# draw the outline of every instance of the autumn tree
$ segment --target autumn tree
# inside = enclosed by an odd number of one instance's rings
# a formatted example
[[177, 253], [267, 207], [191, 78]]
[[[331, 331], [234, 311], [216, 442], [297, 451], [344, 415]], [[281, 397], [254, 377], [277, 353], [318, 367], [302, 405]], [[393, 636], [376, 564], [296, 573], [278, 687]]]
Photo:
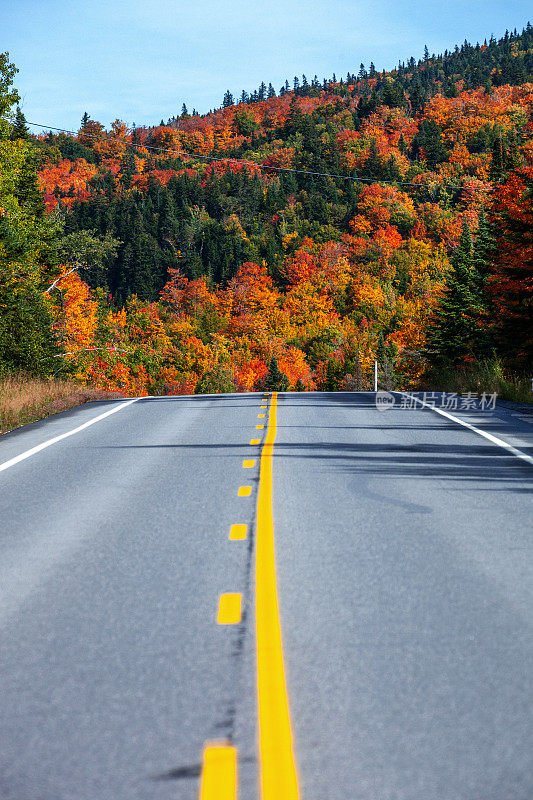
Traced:
[[496, 335], [501, 353], [514, 364], [531, 369], [533, 365], [533, 168], [529, 167], [512, 174], [494, 195], [492, 221], [496, 232], [495, 271], [490, 280], [489, 289], [495, 311]]
[[[533, 31], [530, 27], [479, 48], [465, 43], [455, 51], [400, 63], [391, 73], [361, 67], [340, 80], [295, 78], [293, 92], [287, 81], [277, 97], [268, 80], [236, 102], [228, 90], [221, 107], [203, 115], [183, 111], [164, 124], [130, 129], [117, 119], [108, 132], [85, 112], [77, 137], [62, 133], [28, 134], [11, 82], [15, 71], [4, 54], [0, 63], [0, 263], [4, 363], [31, 363], [39, 348], [8, 361], [16, 345], [44, 336], [52, 309], [58, 345], [89, 346], [87, 360], [76, 364], [79, 379], [130, 392], [256, 391], [267, 381], [290, 388], [341, 389], [364, 385], [376, 354], [391, 362], [398, 385], [414, 387], [421, 378], [421, 351], [439, 363], [463, 364], [492, 353], [491, 332], [507, 365], [528, 364], [530, 227], [533, 97], [531, 90]], [[44, 346], [38, 362], [50, 370], [54, 363]]]

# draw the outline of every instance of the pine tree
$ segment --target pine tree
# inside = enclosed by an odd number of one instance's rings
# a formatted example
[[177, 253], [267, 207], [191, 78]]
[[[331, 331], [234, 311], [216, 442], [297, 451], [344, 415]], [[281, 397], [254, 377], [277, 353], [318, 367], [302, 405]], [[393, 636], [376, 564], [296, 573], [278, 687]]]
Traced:
[[473, 263], [478, 290], [481, 294], [484, 290], [488, 279], [493, 270], [493, 265], [495, 253], [495, 241], [492, 226], [487, 218], [484, 208], [482, 208], [479, 217], [478, 228], [475, 241]]
[[407, 147], [403, 133], [401, 133], [399, 139], [398, 144], [398, 148], [401, 154], [405, 155], [407, 148]]
[[409, 98], [411, 106], [412, 111], [415, 115], [423, 111], [424, 109], [427, 97], [426, 93], [420, 84], [421, 83], [416, 83], [412, 89]]
[[232, 94], [229, 90], [229, 89], [225, 92], [222, 105], [224, 109], [234, 105], [234, 98]]
[[368, 156], [363, 165], [361, 173], [362, 177], [373, 178], [379, 179], [383, 177], [383, 161], [377, 149], [376, 138], [372, 139]]
[[492, 148], [491, 159], [489, 173], [491, 181], [495, 183], [501, 181], [504, 171], [505, 154], [502, 137], [500, 132], [494, 140]]
[[126, 189], [130, 189], [132, 178], [136, 171], [136, 164], [133, 149], [128, 147], [125, 153], [121, 160], [120, 169], [121, 184]]
[[445, 92], [445, 96], [449, 98], [453, 98], [458, 97], [459, 94], [457, 88], [455, 81], [449, 79]]
[[511, 171], [517, 169], [521, 162], [521, 158], [516, 133], [514, 130], [510, 130], [506, 136], [505, 159], [505, 166], [507, 171]]
[[20, 139], [28, 140], [30, 138], [25, 116], [18, 105], [16, 109], [15, 119], [11, 131], [10, 138], [12, 141]]
[[29, 152], [24, 161], [17, 175], [15, 186], [14, 193], [21, 207], [27, 212], [29, 212], [37, 218], [42, 218], [45, 213], [45, 206], [43, 200], [42, 194], [39, 188], [37, 178], [37, 161], [34, 152]]
[[445, 147], [441, 127], [433, 120], [423, 119], [418, 132], [413, 142], [416, 151], [416, 146], [424, 148], [425, 158], [429, 169], [434, 170], [437, 164], [448, 160], [449, 154]]
[[273, 357], [270, 362], [268, 372], [265, 378], [264, 388], [274, 391], [287, 391], [289, 387], [289, 380], [286, 374], [279, 369], [277, 359]]
[[489, 358], [494, 353], [494, 338], [491, 323], [493, 316], [492, 302], [487, 290], [490, 277], [494, 270], [494, 261], [496, 253], [496, 245], [493, 228], [482, 207], [479, 217], [478, 229], [476, 235], [473, 252], [473, 271], [474, 291], [476, 298], [476, 310], [472, 313], [477, 323], [477, 331], [475, 347], [475, 355], [479, 358]]
[[385, 179], [392, 181], [401, 181], [401, 174], [399, 169], [398, 164], [393, 154], [391, 154], [385, 168]]
[[434, 322], [428, 333], [428, 349], [430, 361], [434, 367], [445, 366], [458, 366], [477, 357], [486, 355], [487, 345], [486, 335], [480, 330], [479, 321], [485, 310], [482, 290], [484, 278], [477, 271], [487, 253], [483, 251], [487, 244], [486, 231], [482, 231], [483, 238], [479, 248], [479, 256], [475, 253], [470, 230], [465, 220], [460, 240], [452, 259], [452, 269], [447, 278], [445, 292], [435, 316]]

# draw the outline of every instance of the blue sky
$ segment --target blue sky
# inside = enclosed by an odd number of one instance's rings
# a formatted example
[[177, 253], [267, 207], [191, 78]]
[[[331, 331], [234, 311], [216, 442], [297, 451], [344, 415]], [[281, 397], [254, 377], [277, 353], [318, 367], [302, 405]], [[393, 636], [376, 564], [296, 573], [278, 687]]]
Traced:
[[0, 0], [0, 50], [7, 50], [20, 71], [16, 83], [23, 98], [23, 111], [29, 120], [76, 130], [84, 110], [107, 126], [117, 117], [131, 124], [154, 124], [179, 112], [182, 102], [203, 112], [220, 105], [227, 87], [236, 95], [257, 87], [261, 81], [272, 82], [277, 91], [286, 78], [305, 73], [308, 78], [346, 75], [373, 60], [377, 68], [390, 68], [410, 56], [421, 57], [426, 42], [431, 52], [440, 52], [466, 40], [476, 42], [516, 27], [521, 30], [532, 14], [531, 0], [378, 0], [272, 0], [264, 5], [248, 0], [85, 0]]

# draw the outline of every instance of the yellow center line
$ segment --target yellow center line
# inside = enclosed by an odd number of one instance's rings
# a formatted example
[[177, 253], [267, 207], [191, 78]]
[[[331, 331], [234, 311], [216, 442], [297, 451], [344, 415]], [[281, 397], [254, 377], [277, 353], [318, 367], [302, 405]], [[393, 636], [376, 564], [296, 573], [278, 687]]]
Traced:
[[258, 430], [260, 430], [264, 429], [264, 425], [263, 424], [259, 424], [254, 427]]
[[241, 497], [250, 496], [252, 487], [250, 486], [243, 486], [238, 489], [238, 496]]
[[232, 524], [229, 535], [229, 539], [233, 541], [238, 540], [242, 540], [246, 539], [247, 535], [247, 524]]
[[220, 596], [217, 620], [218, 624], [222, 625], [231, 624], [238, 624], [241, 619], [241, 593], [225, 593]]
[[258, 445], [260, 443], [260, 439], [254, 439], [250, 440], [250, 445]]
[[272, 458], [277, 426], [277, 393], [273, 391], [268, 429], [261, 455], [257, 522], [256, 567], [256, 617], [259, 738], [261, 794], [262, 800], [298, 800], [299, 794], [292, 738], [288, 698], [285, 677], [275, 567], [274, 529], [272, 511]]
[[206, 744], [204, 749], [199, 800], [236, 800], [237, 794], [237, 750], [226, 742], [214, 742]]
[[265, 414], [258, 414], [258, 418], [265, 418]]
[[253, 468], [255, 464], [255, 460], [251, 459], [247, 459], [243, 461], [243, 468]]

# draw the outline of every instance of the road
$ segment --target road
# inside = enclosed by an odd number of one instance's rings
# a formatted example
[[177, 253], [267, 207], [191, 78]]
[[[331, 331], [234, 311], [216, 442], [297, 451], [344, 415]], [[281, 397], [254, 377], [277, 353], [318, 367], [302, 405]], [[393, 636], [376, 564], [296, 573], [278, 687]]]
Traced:
[[[145, 398], [132, 402], [91, 403], [0, 438], [0, 800], [198, 800], [233, 800], [236, 769], [239, 800], [530, 800], [533, 795], [531, 692], [533, 581], [531, 502], [533, 466], [508, 449], [420, 404], [378, 411], [371, 393], [287, 393], [262, 399], [262, 395]], [[533, 455], [533, 423], [509, 409], [451, 413], [527, 455]]]

